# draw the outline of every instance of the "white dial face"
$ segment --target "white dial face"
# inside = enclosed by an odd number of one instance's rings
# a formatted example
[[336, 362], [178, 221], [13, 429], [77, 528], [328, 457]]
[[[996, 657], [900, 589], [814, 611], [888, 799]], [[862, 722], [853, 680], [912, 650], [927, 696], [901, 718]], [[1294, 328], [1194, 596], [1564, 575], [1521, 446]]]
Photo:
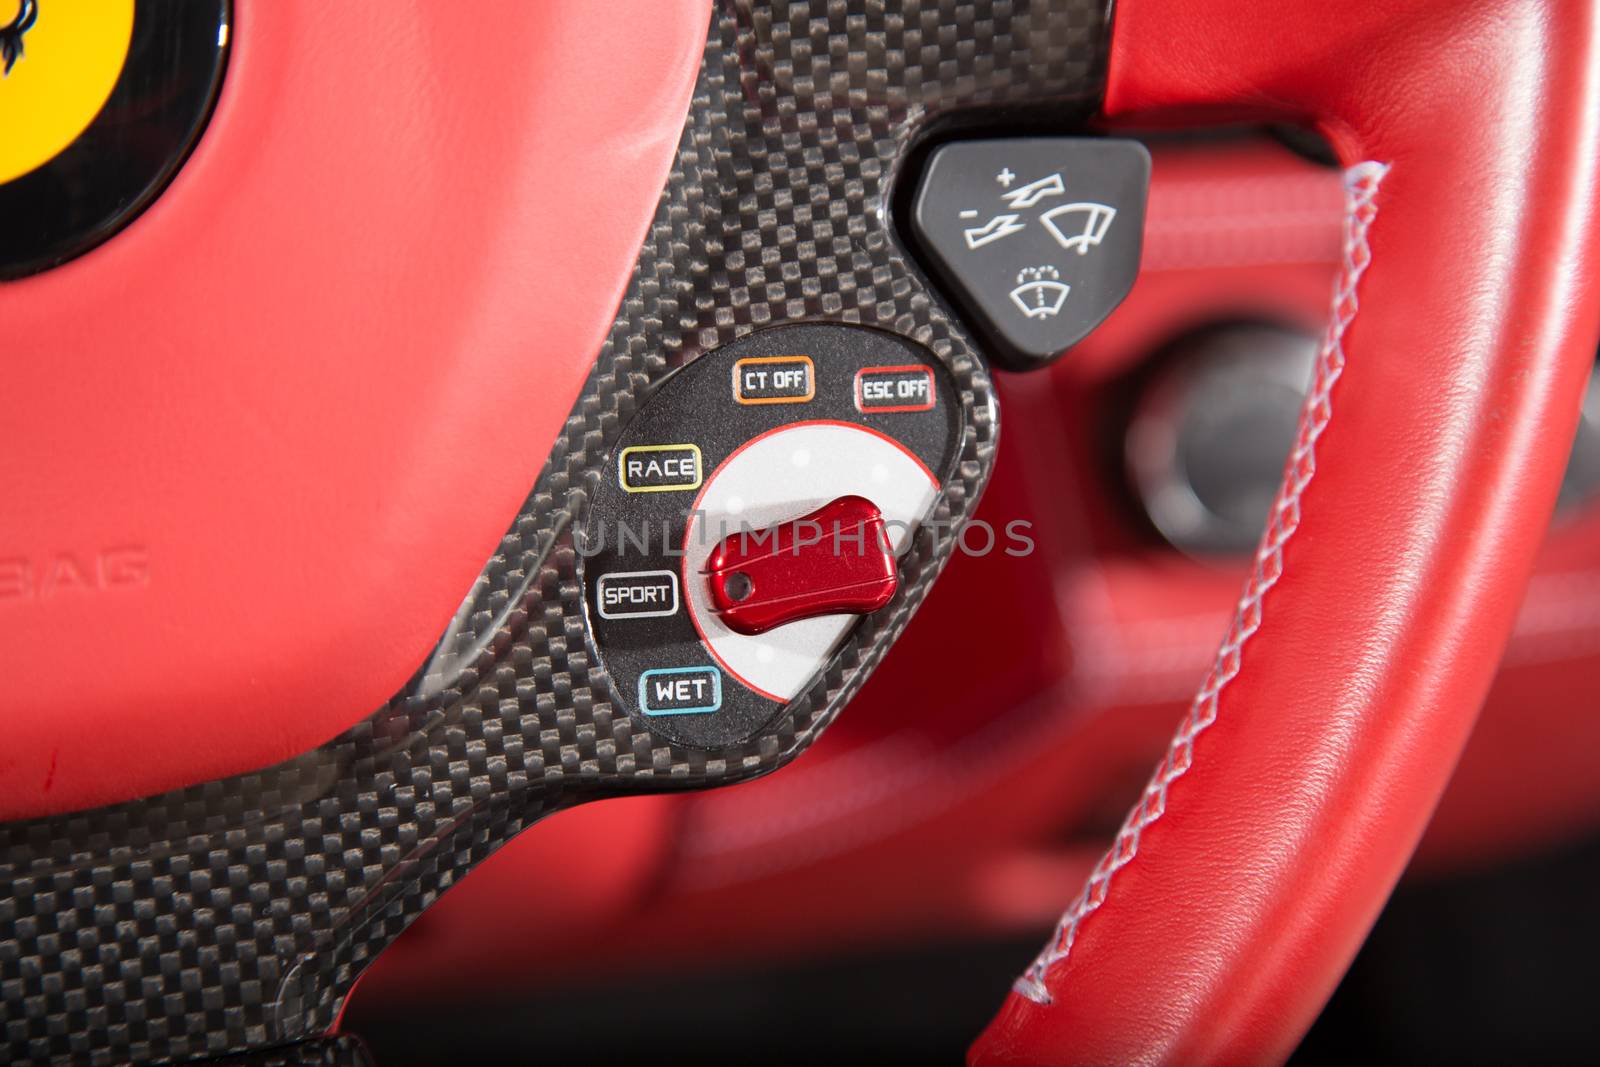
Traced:
[[872, 431], [842, 423], [814, 422], [784, 427], [754, 439], [724, 462], [707, 480], [687, 527], [683, 571], [685, 596], [690, 616], [712, 654], [731, 675], [771, 699], [785, 703], [799, 693], [823, 665], [856, 618], [851, 615], [833, 615], [798, 621], [755, 636], [740, 635], [723, 625], [712, 607], [703, 565], [721, 538], [746, 528], [759, 529], [801, 517], [841, 496], [855, 494], [872, 501], [881, 511], [895, 554], [901, 554], [937, 495], [938, 483], [925, 466], [899, 444]]

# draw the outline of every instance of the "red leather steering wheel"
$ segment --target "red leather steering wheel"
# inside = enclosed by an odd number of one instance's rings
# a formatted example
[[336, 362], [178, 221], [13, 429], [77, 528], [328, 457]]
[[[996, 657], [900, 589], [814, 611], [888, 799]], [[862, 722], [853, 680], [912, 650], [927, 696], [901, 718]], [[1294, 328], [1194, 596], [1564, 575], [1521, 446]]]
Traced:
[[[610, 8], [530, 4], [490, 25], [427, 7], [238, 3], [231, 65], [209, 129], [161, 199], [101, 249], [0, 288], [8, 341], [29, 355], [0, 413], [49, 459], [0, 460], [6, 498], [31, 501], [11, 533], [40, 559], [0, 559], [0, 591], [40, 614], [0, 619], [19, 663], [0, 722], [0, 1030], [12, 1059], [159, 1062], [322, 1039], [370, 960], [465, 872], [538, 817], [596, 796], [737, 782], [793, 759], [839, 711], [906, 622], [950, 550], [905, 557], [897, 599], [843, 637], [822, 671], [739, 736], [703, 744], [635, 714], [595, 657], [571, 532], [614, 469], [609, 450], [655, 388], [774, 323], [896, 334], [893, 366], [938, 391], [962, 444], [927, 489], [946, 518], [969, 516], [994, 453], [994, 411], [987, 370], [888, 220], [897, 170], [935, 115], [1009, 102], [1081, 119], [1098, 99], [1106, 12], [1088, 1], [955, 4], [950, 20], [1003, 49], [1004, 63], [946, 32], [944, 4], [687, 2], [620, 25]], [[1473, 725], [1553, 506], [1600, 329], [1595, 210], [1600, 126], [1600, 13], [1592, 0], [1362, 0], [1120, 0], [1112, 15], [1101, 113], [1111, 124], [1180, 125], [1242, 119], [1302, 122], [1324, 132], [1347, 170], [1345, 260], [1285, 483], [1218, 659], [1143, 796], [1038, 958], [970, 1054], [973, 1063], [1270, 1063], [1287, 1057], [1324, 1003], [1404, 867]], [[96, 634], [95, 669], [61, 634]]]
[[1287, 1058], [1342, 975], [1410, 856], [1466, 739], [1496, 665], [1555, 496], [1590, 363], [1596, 325], [1595, 190], [1600, 102], [1600, 17], [1591, 3], [1520, 0], [1386, 4], [1196, 0], [1167, 4], [1123, 0], [1116, 9], [1105, 109], [1109, 117], [1272, 115], [1316, 124], [1348, 167], [1344, 262], [1295, 449], [1247, 585], [1216, 662], [1141, 799], [1047, 945], [971, 1053], [971, 1063], [1268, 1063]]

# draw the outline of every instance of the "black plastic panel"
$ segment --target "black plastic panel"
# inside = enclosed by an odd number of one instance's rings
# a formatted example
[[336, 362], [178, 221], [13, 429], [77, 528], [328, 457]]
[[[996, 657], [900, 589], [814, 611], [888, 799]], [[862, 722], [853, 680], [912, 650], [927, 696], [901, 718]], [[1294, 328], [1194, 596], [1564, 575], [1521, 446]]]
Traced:
[[442, 892], [522, 828], [562, 806], [625, 792], [714, 786], [771, 771], [802, 751], [858, 688], [918, 604], [954, 542], [915, 548], [901, 563], [901, 590], [887, 609], [862, 621], [821, 677], [748, 742], [708, 751], [670, 743], [616, 708], [611, 683], [589, 650], [572, 527], [586, 515], [613, 444], [655, 384], [680, 367], [763, 326], [808, 319], [861, 323], [909, 337], [942, 363], [964, 431], [932, 517], [952, 524], [970, 515], [989, 470], [996, 436], [988, 378], [970, 343], [896, 242], [886, 208], [898, 159], [928, 121], [954, 108], [1027, 103], [1048, 106], [1064, 125], [1081, 120], [1097, 103], [1106, 34], [1099, 0], [817, 1], [719, 7], [673, 173], [612, 332], [535, 488], [434, 653], [395, 699], [327, 745], [273, 768], [120, 806], [0, 827], [0, 1057], [11, 1063], [151, 1063], [284, 1044], [326, 1032], [361, 970]]
[[994, 359], [1013, 371], [1046, 366], [1099, 325], [1128, 296], [1139, 271], [1150, 170], [1149, 151], [1138, 141], [1108, 138], [1034, 137], [966, 140], [940, 146], [927, 161], [910, 223], [955, 297], [967, 309]]

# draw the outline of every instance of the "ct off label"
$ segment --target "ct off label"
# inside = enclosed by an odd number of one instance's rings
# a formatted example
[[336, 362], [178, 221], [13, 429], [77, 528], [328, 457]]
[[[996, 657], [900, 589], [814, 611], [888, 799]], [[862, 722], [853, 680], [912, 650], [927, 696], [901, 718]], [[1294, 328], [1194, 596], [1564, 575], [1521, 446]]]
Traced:
[[598, 579], [597, 600], [598, 610], [603, 618], [612, 619], [668, 617], [677, 613], [679, 605], [679, 587], [676, 573], [668, 570], [605, 573]]
[[862, 368], [857, 372], [855, 388], [857, 409], [864, 413], [910, 412], [931, 410], [935, 404], [935, 387], [932, 372], [928, 367], [919, 365]]
[[640, 708], [647, 715], [672, 715], [703, 714], [718, 711], [722, 702], [721, 673], [714, 667], [698, 667], [654, 669], [645, 671], [640, 677], [639, 686]]
[[618, 474], [620, 486], [629, 493], [665, 492], [693, 490], [700, 486], [703, 478], [701, 451], [694, 443], [628, 447], [621, 451], [618, 462]]
[[809, 402], [815, 395], [815, 366], [810, 356], [749, 357], [736, 361], [733, 370], [733, 386], [736, 402], [745, 405], [793, 404]]

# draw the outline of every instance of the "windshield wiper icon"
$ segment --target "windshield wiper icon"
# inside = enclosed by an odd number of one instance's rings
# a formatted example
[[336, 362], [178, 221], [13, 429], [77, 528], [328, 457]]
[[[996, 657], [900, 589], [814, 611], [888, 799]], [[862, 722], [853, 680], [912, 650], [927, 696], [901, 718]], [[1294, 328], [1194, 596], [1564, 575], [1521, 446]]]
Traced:
[[1091, 247], [1100, 245], [1116, 215], [1116, 209], [1106, 204], [1079, 202], [1057, 207], [1039, 217], [1040, 221], [1064, 249], [1076, 250], [1079, 255], [1085, 255]]

